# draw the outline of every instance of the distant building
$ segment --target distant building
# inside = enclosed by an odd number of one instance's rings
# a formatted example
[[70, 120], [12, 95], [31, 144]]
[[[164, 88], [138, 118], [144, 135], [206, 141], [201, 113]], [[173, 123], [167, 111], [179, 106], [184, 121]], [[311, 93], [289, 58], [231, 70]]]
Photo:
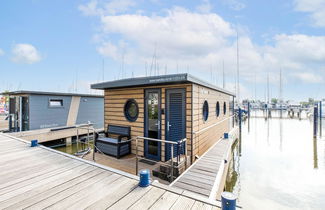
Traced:
[[3, 93], [9, 96], [9, 131], [14, 132], [50, 128], [64, 126], [72, 126], [78, 124], [84, 124], [89, 122], [93, 123], [95, 128], [102, 128], [104, 123], [103, 114], [104, 116], [104, 97], [100, 95], [79, 94], [69, 93], [46, 92], [32, 91], [23, 91], [18, 91]]

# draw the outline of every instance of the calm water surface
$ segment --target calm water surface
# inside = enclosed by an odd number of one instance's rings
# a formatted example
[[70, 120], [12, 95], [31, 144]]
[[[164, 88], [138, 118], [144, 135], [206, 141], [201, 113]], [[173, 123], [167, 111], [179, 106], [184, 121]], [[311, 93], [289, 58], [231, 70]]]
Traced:
[[[275, 210], [290, 209], [325, 209], [325, 138], [320, 137], [315, 141], [312, 136], [312, 122], [308, 120], [288, 119], [273, 119], [266, 121], [261, 118], [250, 118], [249, 126], [247, 121], [243, 127], [242, 141], [235, 146], [233, 152], [234, 161], [230, 166], [226, 189], [238, 195], [238, 203], [248, 210], [261, 209], [266, 210], [270, 209]], [[323, 134], [325, 134], [325, 121], [323, 121]]]

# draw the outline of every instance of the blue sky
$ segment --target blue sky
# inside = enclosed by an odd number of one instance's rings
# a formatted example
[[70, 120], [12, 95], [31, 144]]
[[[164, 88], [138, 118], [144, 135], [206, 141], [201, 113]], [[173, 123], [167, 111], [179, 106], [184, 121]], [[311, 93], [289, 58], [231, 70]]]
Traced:
[[266, 94], [266, 79], [268, 74], [270, 79], [270, 97], [279, 97], [279, 72], [282, 68], [284, 88], [283, 94], [285, 99], [303, 100], [309, 97], [325, 98], [325, 6], [325, 0], [260, 1], [236, 0], [137, 0], [94, 0], [72, 1], [10, 0], [12, 1], [2, 1], [0, 9], [0, 91], [20, 89], [71, 92], [96, 93], [89, 89], [89, 84], [114, 79], [146, 75], [187, 72], [220, 86], [222, 85], [222, 63], [226, 76], [226, 88], [234, 91], [236, 70], [236, 30], [239, 35], [240, 89], [239, 90], [240, 98], [255, 97], [255, 86], [257, 99], [264, 99]]

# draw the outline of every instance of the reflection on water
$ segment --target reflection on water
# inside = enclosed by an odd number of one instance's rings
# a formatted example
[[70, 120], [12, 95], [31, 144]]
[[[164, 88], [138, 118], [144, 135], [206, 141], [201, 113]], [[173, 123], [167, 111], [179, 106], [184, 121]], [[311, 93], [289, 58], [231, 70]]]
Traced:
[[[242, 141], [235, 144], [233, 148], [233, 160], [229, 166], [229, 171], [226, 184], [226, 190], [234, 192], [238, 197], [238, 201], [240, 205], [249, 210], [260, 209], [266, 210], [271, 209], [325, 209], [325, 138], [313, 139], [312, 132], [312, 123], [310, 120], [288, 119], [271, 119], [266, 121], [262, 118], [250, 118], [249, 124], [247, 120], [243, 126]], [[325, 130], [324, 120], [322, 125]]]
[[[79, 151], [84, 150], [89, 147], [87, 146], [89, 145], [80, 143], [78, 144], [74, 143], [66, 146], [62, 146], [53, 148], [53, 149], [58, 150], [62, 152], [69, 153], [67, 154], [72, 154], [72, 155], [78, 152]], [[93, 148], [92, 143], [89, 144], [90, 148]]]

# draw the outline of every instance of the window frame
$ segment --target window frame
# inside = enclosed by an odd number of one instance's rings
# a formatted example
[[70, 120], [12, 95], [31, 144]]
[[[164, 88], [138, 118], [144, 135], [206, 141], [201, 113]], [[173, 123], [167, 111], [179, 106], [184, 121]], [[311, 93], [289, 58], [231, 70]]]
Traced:
[[220, 103], [221, 102], [217, 101], [216, 106], [216, 117], [219, 117], [220, 115]]
[[209, 116], [209, 105], [207, 100], [206, 99], [203, 103], [202, 107], [202, 111], [203, 121], [206, 122], [208, 120]]
[[[139, 108], [138, 104], [135, 99], [129, 99], [125, 101], [123, 112], [126, 120], [130, 122], [134, 122], [137, 121], [139, 114]], [[131, 116], [127, 110], [131, 106], [129, 105], [134, 104], [136, 108], [136, 115], [133, 117]]]
[[[64, 108], [64, 99], [60, 98], [49, 98], [48, 103], [48, 107], [51, 108]], [[55, 101], [60, 103], [60, 105], [53, 105], [50, 103]]]
[[227, 113], [227, 106], [225, 101], [224, 100], [223, 107], [223, 114], [226, 115]]

